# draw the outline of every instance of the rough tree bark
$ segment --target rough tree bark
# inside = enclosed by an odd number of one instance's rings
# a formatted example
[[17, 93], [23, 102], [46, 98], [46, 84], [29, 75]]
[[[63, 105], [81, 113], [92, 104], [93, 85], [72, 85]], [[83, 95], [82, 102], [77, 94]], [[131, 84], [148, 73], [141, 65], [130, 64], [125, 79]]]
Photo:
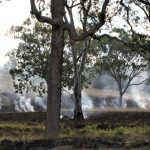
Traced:
[[62, 72], [63, 54], [63, 29], [59, 28], [59, 31], [57, 27], [53, 26], [52, 29], [53, 36], [52, 37], [52, 47], [51, 56], [50, 60], [51, 60], [48, 82], [48, 91], [47, 110], [47, 137], [50, 138], [55, 138], [57, 135], [58, 137], [59, 129], [60, 109], [61, 105], [61, 82]]
[[62, 0], [51, 0], [51, 12], [52, 18], [50, 18], [43, 16], [42, 15], [37, 9], [34, 0], [30, 0], [31, 8], [31, 14], [33, 14], [36, 16], [37, 20], [41, 22], [45, 22], [52, 25], [52, 31], [51, 52], [49, 68], [48, 79], [48, 90], [47, 109], [47, 129], [46, 127], [47, 132], [46, 132], [48, 140], [49, 139], [58, 137], [59, 133], [60, 114], [61, 100], [61, 91], [62, 71], [63, 58], [64, 40], [64, 28], [63, 24], [64, 8], [64, 4]]
[[[61, 100], [61, 90], [62, 72], [63, 57], [64, 41], [64, 30], [62, 26], [55, 24], [57, 25], [52, 25], [52, 32], [51, 51], [50, 64], [49, 68], [50, 68], [49, 72], [48, 91], [47, 110], [47, 137], [50, 138], [54, 138], [58, 136], [59, 132], [59, 127]], [[59, 20], [63, 22], [63, 13], [64, 9], [63, 5], [63, 1], [59, 0], [51, 0], [51, 7], [52, 19], [55, 19]]]

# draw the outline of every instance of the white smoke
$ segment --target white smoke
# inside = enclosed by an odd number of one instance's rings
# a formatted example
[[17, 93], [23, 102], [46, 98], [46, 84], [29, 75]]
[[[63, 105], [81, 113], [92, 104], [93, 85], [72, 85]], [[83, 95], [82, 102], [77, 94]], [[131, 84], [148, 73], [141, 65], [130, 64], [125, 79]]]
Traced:
[[15, 91], [13, 85], [13, 81], [11, 75], [9, 74], [9, 70], [6, 68], [1, 68], [0, 66], [0, 84], [1, 82], [0, 87], [0, 92], [8, 92], [12, 91], [10, 92]]
[[[147, 109], [145, 108], [150, 107], [149, 105], [150, 101], [150, 97], [149, 93], [144, 92], [146, 88], [146, 86], [147, 86], [149, 85], [142, 84], [137, 86], [133, 86], [129, 89], [131, 90], [132, 99], [137, 103], [140, 108], [142, 108]], [[148, 78], [148, 73], [146, 72], [142, 74], [141, 73], [142, 78], [135, 78], [134, 83], [139, 83], [143, 81], [143, 78], [146, 79]]]
[[89, 113], [90, 112], [88, 111], [93, 109], [93, 105], [92, 100], [87, 94], [86, 92], [82, 91], [81, 99], [83, 112], [84, 118], [87, 118]]
[[63, 110], [64, 108], [69, 110], [71, 111], [75, 110], [74, 109], [75, 104], [74, 103], [72, 91], [68, 91], [67, 93], [67, 89], [66, 91], [64, 91], [61, 97], [61, 106]]
[[[119, 98], [114, 98], [116, 99], [112, 99], [112, 106], [110, 107], [117, 108], [115, 109], [120, 108], [119, 103]], [[123, 108], [125, 108], [123, 109], [127, 108], [127, 101], [123, 96], [122, 107]], [[107, 106], [107, 105], [106, 104], [106, 106]]]
[[[1, 69], [0, 76], [0, 80], [2, 84], [0, 85], [1, 93], [2, 93], [6, 92], [8, 97], [15, 105], [15, 110], [19, 112], [32, 112], [36, 110], [40, 110], [39, 107], [43, 109], [44, 110], [46, 110], [46, 100], [43, 98], [36, 96], [37, 95], [32, 93], [24, 96], [18, 95], [15, 94], [14, 89], [12, 85], [12, 81], [11, 77], [8, 72], [8, 70], [5, 70]], [[142, 85], [138, 86], [133, 86], [129, 88], [128, 92], [131, 96], [132, 97], [132, 101], [135, 101], [140, 108], [150, 108], [150, 95], [148, 92], [150, 91], [149, 89], [146, 93], [145, 88], [149, 86], [146, 85]], [[100, 77], [97, 77], [97, 80], [95, 80], [95, 85], [105, 93], [109, 92], [110, 89], [115, 92], [118, 90], [115, 82], [109, 77], [104, 75]], [[69, 110], [73, 112], [74, 108], [74, 101], [72, 97], [73, 91], [68, 91], [63, 93], [62, 98], [62, 107]], [[93, 98], [91, 98], [87, 95], [89, 94], [84, 91], [82, 93], [82, 105], [84, 116], [89, 110], [93, 110], [96, 105], [93, 104]], [[118, 102], [119, 102], [118, 97], [114, 97], [114, 100], [112, 94], [112, 100], [111, 102], [106, 98], [108, 97], [98, 97], [98, 101], [100, 101], [98, 107], [101, 108], [105, 109], [107, 107], [112, 107], [117, 108], [119, 107]], [[125, 97], [123, 97], [123, 107], [126, 108], [127, 106], [127, 102]], [[0, 109], [2, 109], [2, 106], [3, 98], [0, 94]], [[142, 74], [143, 78], [147, 78], [148, 74], [149, 73], [144, 73], [146, 74]], [[142, 81], [137, 78], [133, 81], [136, 83]], [[40, 106], [38, 107], [35, 106]], [[88, 110], [87, 112], [85, 111]]]
[[26, 100], [25, 98], [25, 103], [26, 111], [34, 112], [34, 108], [31, 104], [31, 98], [27, 98]]
[[[123, 108], [127, 108], [129, 103], [129, 107], [137, 107], [147, 109], [145, 108], [150, 108], [150, 85], [142, 84], [140, 85], [138, 85], [130, 86], [127, 91], [123, 96]], [[114, 93], [118, 91], [118, 89], [118, 88], [116, 85], [116, 84], [112, 78], [107, 75], [103, 75], [101, 76], [96, 76], [96, 77], [92, 82], [92, 86], [96, 88], [94, 89], [99, 89], [101, 92], [101, 90], [106, 91], [110, 90], [114, 91]], [[142, 82], [143, 80], [148, 78], [148, 72], [145, 71], [145, 72], [139, 75], [138, 77], [134, 78], [134, 79], [132, 83], [135, 84]], [[107, 96], [107, 93], [105, 97], [98, 97], [97, 99], [101, 101], [99, 107], [104, 109], [109, 106], [108, 105], [107, 97], [109, 94]], [[119, 106], [119, 97], [118, 99], [119, 93], [120, 92], [118, 92], [118, 96], [116, 96], [116, 98], [112, 99], [111, 103], [112, 101], [111, 107], [118, 108]], [[128, 97], [130, 98], [126, 98], [126, 95], [130, 96]], [[112, 96], [113, 98], [113, 95]]]
[[47, 109], [46, 103], [44, 103], [44, 98], [43, 98], [36, 96], [35, 99], [35, 103], [39, 106], [45, 110]]
[[[112, 102], [112, 104], [114, 108], [118, 108], [119, 106], [119, 99], [113, 99]], [[124, 102], [124, 101], [123, 100], [123, 102]], [[124, 108], [124, 105], [123, 106]]]
[[92, 100], [87, 94], [86, 92], [82, 91], [82, 98], [81, 96], [82, 104], [82, 109], [84, 110], [88, 110], [93, 109], [93, 105]]
[[25, 96], [18, 95], [16, 99], [14, 101], [15, 106], [15, 110], [20, 112], [24, 111], [22, 112], [34, 112], [34, 108], [31, 103], [31, 98], [25, 98]]

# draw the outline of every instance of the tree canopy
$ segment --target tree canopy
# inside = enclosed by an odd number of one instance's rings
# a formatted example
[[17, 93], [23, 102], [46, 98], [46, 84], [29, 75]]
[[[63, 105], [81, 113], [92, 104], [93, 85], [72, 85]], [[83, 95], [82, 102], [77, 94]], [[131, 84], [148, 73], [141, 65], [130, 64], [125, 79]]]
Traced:
[[[149, 62], [144, 58], [146, 57], [142, 57], [138, 51], [134, 51], [130, 44], [130, 43], [134, 43], [134, 39], [133, 41], [129, 34], [121, 30], [117, 30], [115, 31], [119, 31], [120, 36], [121, 36], [123, 41], [119, 41], [116, 39], [104, 39], [101, 43], [101, 49], [99, 54], [96, 59], [96, 63], [95, 66], [100, 73], [104, 73], [107, 74], [114, 79], [118, 86], [120, 99], [119, 102], [119, 106], [122, 107], [122, 97], [129, 87], [130, 86], [135, 85], [146, 84], [150, 81], [149, 80], [148, 78], [144, 79], [143, 74], [149, 70]], [[138, 82], [135, 82], [136, 79], [138, 79]]]
[[[50, 50], [51, 30], [51, 26], [34, 21], [36, 20], [26, 19], [21, 26], [12, 26], [10, 32], [14, 37], [15, 38], [20, 40], [18, 47], [10, 52], [8, 54], [11, 59], [10, 60], [14, 61], [15, 65], [10, 69], [10, 73], [12, 76], [14, 80], [14, 87], [16, 88], [17, 92], [26, 92], [30, 91], [37, 92], [41, 95], [47, 93], [48, 71], [49, 60], [49, 56], [51, 52]], [[73, 85], [73, 79], [72, 72], [73, 74], [71, 58], [70, 55], [72, 54], [68, 51], [64, 51], [64, 55], [63, 74], [63, 78], [62, 83], [64, 88], [65, 87], [71, 88]]]

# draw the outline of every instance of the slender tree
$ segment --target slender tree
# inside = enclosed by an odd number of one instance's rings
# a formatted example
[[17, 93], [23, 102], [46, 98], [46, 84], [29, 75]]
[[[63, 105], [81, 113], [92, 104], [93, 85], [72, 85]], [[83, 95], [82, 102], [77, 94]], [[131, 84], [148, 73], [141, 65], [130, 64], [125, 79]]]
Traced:
[[[95, 66], [101, 73], [104, 73], [108, 75], [114, 79], [118, 86], [119, 94], [119, 107], [122, 108], [123, 106], [123, 96], [129, 87], [130, 86], [144, 84], [148, 84], [146, 83], [150, 80], [147, 78], [146, 79], [143, 77], [143, 73], [147, 72], [149, 69], [148, 63], [144, 58], [139, 55], [138, 51], [133, 51], [132, 48], [124, 45], [126, 43], [116, 40], [107, 40], [101, 45], [103, 45], [101, 48], [103, 52], [98, 55], [97, 60]], [[131, 40], [129, 39], [128, 39], [129, 41]], [[131, 44], [133, 42], [132, 40]], [[136, 79], [136, 83], [135, 81]], [[138, 79], [138, 83], [137, 81]]]

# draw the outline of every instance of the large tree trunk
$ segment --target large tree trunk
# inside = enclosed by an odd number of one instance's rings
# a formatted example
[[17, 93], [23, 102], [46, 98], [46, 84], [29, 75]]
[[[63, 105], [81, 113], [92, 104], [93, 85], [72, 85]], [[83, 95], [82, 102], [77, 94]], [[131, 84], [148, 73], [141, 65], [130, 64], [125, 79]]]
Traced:
[[[64, 30], [62, 27], [62, 26], [57, 25], [53, 25], [52, 28], [52, 32], [51, 51], [50, 66], [48, 80], [48, 91], [47, 110], [47, 138], [54, 138], [58, 137], [59, 133], [60, 125], [59, 127], [60, 120], [60, 116], [61, 98], [61, 91], [62, 73], [63, 56], [64, 40]], [[59, 21], [63, 21], [63, 13], [62, 15], [63, 9], [63, 1], [61, 0], [51, 0], [51, 5], [52, 19], [58, 19]]]

